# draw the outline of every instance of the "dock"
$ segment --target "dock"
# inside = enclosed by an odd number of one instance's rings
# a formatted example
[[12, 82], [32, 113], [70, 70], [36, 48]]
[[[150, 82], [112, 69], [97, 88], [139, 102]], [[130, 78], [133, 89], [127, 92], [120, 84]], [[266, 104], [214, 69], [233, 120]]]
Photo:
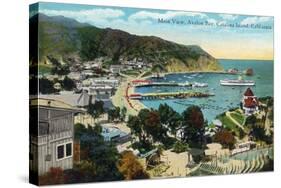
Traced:
[[137, 94], [133, 94], [129, 96], [130, 99], [141, 100], [151, 100], [168, 99], [182, 99], [192, 97], [200, 98], [214, 96], [214, 94], [210, 93], [194, 92], [188, 91], [184, 91], [182, 92], [171, 92], [157, 93], [153, 93]]
[[147, 87], [162, 86], [177, 87], [192, 87], [192, 84], [190, 83], [182, 83], [166, 82], [142, 82], [144, 83], [139, 83], [134, 85], [134, 87]]

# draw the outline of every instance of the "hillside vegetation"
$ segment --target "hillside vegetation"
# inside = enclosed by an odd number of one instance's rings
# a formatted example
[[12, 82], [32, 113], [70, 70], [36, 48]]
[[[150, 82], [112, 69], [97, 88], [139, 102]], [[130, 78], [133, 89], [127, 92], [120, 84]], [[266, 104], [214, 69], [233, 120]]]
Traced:
[[[112, 59], [112, 62], [116, 64], [120, 63], [119, 59], [130, 60], [135, 58], [139, 58], [148, 63], [152, 63], [154, 69], [159, 71], [168, 72], [173, 72], [192, 71], [196, 70], [201, 71], [207, 71], [222, 70], [217, 60], [200, 47], [195, 45], [182, 45], [153, 36], [139, 36], [128, 33], [124, 31], [107, 28], [105, 29], [98, 28], [84, 23], [80, 23], [74, 20], [60, 16], [51, 17], [41, 14], [33, 16], [39, 19], [38, 29], [39, 51], [39, 63], [51, 63], [49, 57], [56, 58], [59, 62], [66, 63], [70, 63], [73, 56], [78, 57], [82, 61], [94, 60], [95, 58], [107, 56]], [[37, 19], [31, 18], [32, 21]]]

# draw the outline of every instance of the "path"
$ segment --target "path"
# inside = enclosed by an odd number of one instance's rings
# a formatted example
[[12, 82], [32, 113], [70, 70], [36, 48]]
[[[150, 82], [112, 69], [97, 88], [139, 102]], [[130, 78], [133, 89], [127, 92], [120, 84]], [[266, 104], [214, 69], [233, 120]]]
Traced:
[[232, 114], [228, 111], [227, 110], [226, 115], [227, 117], [240, 128], [244, 131], [245, 131], [245, 128], [230, 115]]
[[163, 175], [166, 176], [174, 176], [172, 177], [185, 176], [189, 172], [189, 168], [186, 167], [186, 166], [188, 162], [188, 154], [187, 152], [179, 153], [180, 154], [170, 151], [171, 150], [167, 150], [163, 152], [163, 157], [170, 167], [167, 170]]

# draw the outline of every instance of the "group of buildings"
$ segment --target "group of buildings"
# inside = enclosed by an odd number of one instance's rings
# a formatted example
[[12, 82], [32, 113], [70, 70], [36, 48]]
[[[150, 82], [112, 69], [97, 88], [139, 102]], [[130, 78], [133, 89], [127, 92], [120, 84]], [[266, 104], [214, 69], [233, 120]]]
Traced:
[[[121, 65], [111, 65], [109, 69], [110, 73], [105, 77], [93, 77], [93, 70], [102, 69], [100, 61], [86, 62], [82, 68], [76, 65], [71, 70], [68, 77], [75, 81], [77, 89], [76, 92], [72, 91], [69, 92], [63, 91], [58, 94], [48, 95], [39, 94], [39, 98], [30, 98], [30, 169], [39, 175], [46, 173], [52, 167], [59, 167], [63, 169], [69, 169], [73, 168], [74, 154], [74, 146], [75, 142], [74, 137], [74, 120], [76, 116], [86, 113], [86, 107], [91, 103], [95, 103], [96, 100], [103, 100], [105, 110], [112, 108], [111, 97], [115, 92], [120, 83], [120, 79], [115, 75], [124, 70], [141, 69], [150, 65], [145, 63], [140, 59], [136, 59], [129, 61], [121, 59]], [[259, 103], [257, 98], [252, 91], [249, 87], [243, 94], [242, 107], [246, 116], [256, 113], [258, 110]], [[116, 127], [103, 126], [102, 133], [105, 141], [111, 141], [124, 142], [130, 140], [130, 134], [125, 133]], [[219, 120], [215, 120], [214, 123], [216, 131], [223, 126]], [[208, 134], [213, 135], [213, 130], [208, 130]]]

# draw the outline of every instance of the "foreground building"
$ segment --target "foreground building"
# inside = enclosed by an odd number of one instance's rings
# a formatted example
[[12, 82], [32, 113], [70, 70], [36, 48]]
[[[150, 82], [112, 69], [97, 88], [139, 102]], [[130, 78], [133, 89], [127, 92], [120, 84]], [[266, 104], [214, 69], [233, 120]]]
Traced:
[[60, 101], [51, 99], [36, 98], [30, 100], [30, 169], [31, 173], [42, 175], [48, 172], [51, 167], [58, 167], [64, 170], [73, 168], [73, 155], [74, 133], [74, 117], [77, 113], [84, 112], [79, 109]]

